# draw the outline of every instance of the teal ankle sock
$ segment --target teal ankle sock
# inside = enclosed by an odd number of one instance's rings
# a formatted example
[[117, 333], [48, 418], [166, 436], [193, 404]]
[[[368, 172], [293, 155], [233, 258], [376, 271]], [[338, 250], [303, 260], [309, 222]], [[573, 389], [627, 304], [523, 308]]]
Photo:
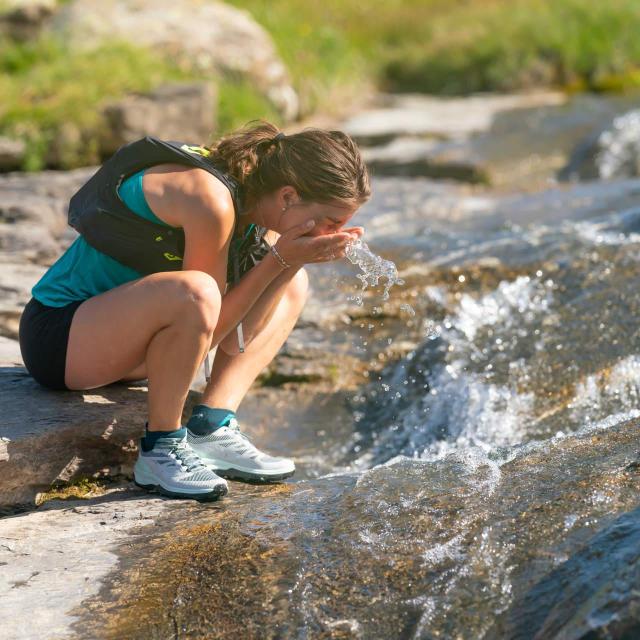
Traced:
[[186, 426], [188, 430], [197, 435], [208, 435], [220, 427], [229, 424], [230, 420], [236, 416], [235, 412], [229, 409], [213, 408], [201, 404], [194, 406], [191, 417]]
[[183, 427], [177, 430], [171, 431], [148, 431], [148, 421], [145, 425], [145, 435], [141, 439], [141, 444], [143, 451], [148, 452], [153, 448], [157, 441], [166, 438], [176, 438], [181, 439], [186, 436], [186, 429]]

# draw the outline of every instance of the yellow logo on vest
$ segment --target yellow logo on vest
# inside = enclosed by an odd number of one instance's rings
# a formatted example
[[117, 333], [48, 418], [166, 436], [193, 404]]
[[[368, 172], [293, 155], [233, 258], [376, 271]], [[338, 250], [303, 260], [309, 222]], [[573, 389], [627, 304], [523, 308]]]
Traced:
[[183, 144], [179, 149], [192, 153], [207, 157], [211, 154], [210, 150], [200, 146]]
[[166, 259], [170, 261], [178, 261], [184, 259], [180, 256], [177, 256], [168, 252], [166, 252], [163, 254]]
[[157, 236], [155, 239], [156, 242], [162, 241], [163, 240], [162, 236]]

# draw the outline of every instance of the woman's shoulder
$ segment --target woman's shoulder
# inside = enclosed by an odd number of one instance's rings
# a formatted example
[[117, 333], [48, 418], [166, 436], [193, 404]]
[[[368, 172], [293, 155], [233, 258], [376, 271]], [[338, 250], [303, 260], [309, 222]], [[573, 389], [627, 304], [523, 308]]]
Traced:
[[194, 211], [209, 211], [210, 215], [233, 219], [235, 214], [232, 196], [224, 182], [211, 173], [202, 168], [175, 164], [160, 164], [146, 169], [143, 181], [143, 191], [150, 207], [158, 217], [173, 226], [185, 227], [185, 216], [192, 215]]

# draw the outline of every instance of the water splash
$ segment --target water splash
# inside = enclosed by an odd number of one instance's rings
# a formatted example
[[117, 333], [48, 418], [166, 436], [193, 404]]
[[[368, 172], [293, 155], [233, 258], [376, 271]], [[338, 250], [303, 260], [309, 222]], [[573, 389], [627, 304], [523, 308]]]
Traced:
[[386, 260], [375, 254], [369, 249], [368, 245], [361, 240], [357, 239], [347, 245], [345, 254], [347, 258], [351, 263], [356, 265], [362, 270], [362, 274], [357, 274], [357, 278], [362, 282], [362, 287], [359, 294], [354, 298], [355, 302], [361, 307], [363, 303], [363, 294], [368, 286], [378, 286], [381, 277], [385, 278], [384, 290], [381, 298], [385, 301], [389, 299], [389, 292], [392, 286], [396, 284], [402, 285], [405, 282], [399, 277], [397, 267], [392, 261]]
[[637, 176], [639, 172], [640, 156], [640, 110], [632, 110], [614, 119], [611, 127], [600, 134], [597, 143], [599, 150], [596, 156], [595, 161], [599, 175], [603, 179]]
[[[494, 377], [493, 366], [504, 352], [513, 354], [522, 332], [533, 331], [542, 318], [549, 318], [554, 296], [554, 281], [540, 277], [519, 276], [511, 281], [501, 281], [495, 289], [478, 298], [465, 293], [461, 295], [455, 308], [437, 325], [427, 319], [424, 325], [427, 340], [419, 350], [401, 361], [378, 388], [370, 389], [371, 399], [381, 397], [385, 399], [376, 410], [375, 418], [367, 417], [381, 427], [369, 431], [370, 440], [357, 451], [352, 463], [358, 469], [374, 466], [399, 455], [436, 461], [452, 453], [469, 450], [491, 452], [500, 447], [510, 447], [525, 441], [530, 433], [530, 424], [535, 415], [535, 393], [520, 387], [520, 380], [527, 374], [526, 361], [510, 356], [509, 374], [506, 378]], [[445, 304], [439, 289], [430, 287], [426, 294]]]

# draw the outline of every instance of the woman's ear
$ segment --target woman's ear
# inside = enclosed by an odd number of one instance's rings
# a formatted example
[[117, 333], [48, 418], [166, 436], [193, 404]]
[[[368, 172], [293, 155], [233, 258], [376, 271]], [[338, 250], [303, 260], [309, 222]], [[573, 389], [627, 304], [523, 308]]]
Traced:
[[299, 202], [300, 199], [296, 190], [292, 185], [286, 185], [280, 188], [280, 197], [282, 201], [282, 207], [287, 208]]

